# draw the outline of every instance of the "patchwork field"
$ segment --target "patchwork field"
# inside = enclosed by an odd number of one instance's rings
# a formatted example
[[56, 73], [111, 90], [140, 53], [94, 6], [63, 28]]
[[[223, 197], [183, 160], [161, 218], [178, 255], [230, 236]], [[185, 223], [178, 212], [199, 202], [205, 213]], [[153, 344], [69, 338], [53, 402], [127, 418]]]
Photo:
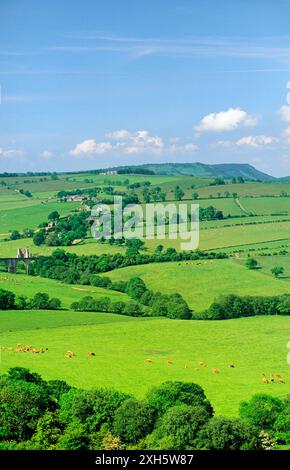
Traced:
[[[198, 382], [202, 386], [219, 414], [237, 415], [239, 402], [259, 392], [268, 392], [276, 396], [284, 396], [289, 392], [290, 370], [286, 360], [287, 350], [286, 345], [290, 338], [290, 317], [259, 317], [220, 321], [178, 321], [161, 318], [135, 318], [113, 314], [74, 312], [69, 309], [71, 303], [89, 295], [96, 297], [108, 296], [113, 300], [130, 300], [126, 294], [89, 286], [66, 285], [50, 279], [6, 273], [2, 264], [0, 274], [0, 288], [11, 290], [16, 294], [31, 297], [39, 291], [61, 299], [64, 311], [0, 311], [1, 373], [13, 366], [23, 366], [40, 373], [47, 379], [59, 378], [79, 387], [107, 386], [122, 390], [142, 398], [150, 387], [168, 379]], [[290, 256], [280, 256], [278, 251], [290, 249], [290, 199], [284, 195], [290, 193], [290, 184], [250, 182], [212, 186], [209, 178], [192, 177], [133, 175], [99, 175], [82, 173], [78, 174], [58, 175], [58, 179], [27, 176], [5, 178], [6, 186], [0, 185], [0, 257], [15, 256], [18, 247], [29, 247], [33, 255], [49, 255], [55, 250], [55, 246], [35, 246], [32, 238], [4, 241], [13, 230], [34, 229], [47, 219], [48, 214], [56, 210], [62, 217], [79, 209], [80, 203], [62, 203], [57, 201], [56, 194], [61, 189], [71, 191], [84, 188], [100, 188], [104, 197], [112, 195], [112, 190], [139, 195], [142, 203], [142, 188], [128, 189], [128, 184], [150, 181], [150, 190], [154, 192], [158, 188], [166, 193], [166, 201], [173, 202], [177, 184], [184, 193], [182, 202], [189, 204], [198, 202], [203, 209], [211, 205], [224, 213], [224, 220], [209, 220], [200, 222], [200, 248], [204, 250], [241, 251], [240, 256], [224, 260], [176, 262], [128, 267], [103, 274], [115, 280], [126, 280], [133, 276], [140, 276], [152, 290], [164, 293], [180, 292], [195, 312], [201, 312], [220, 294], [267, 295], [290, 293]], [[126, 247], [99, 243], [92, 239], [88, 230], [87, 236], [75, 245], [63, 248], [68, 251], [81, 255], [125, 253]], [[18, 342], [49, 348], [46, 354], [16, 353], [15, 348]], [[180, 249], [179, 240], [170, 240], [167, 236], [166, 240], [146, 240], [146, 249], [152, 253], [158, 245]], [[275, 383], [266, 385], [261, 382], [262, 373], [269, 375], [278, 371], [286, 381], [286, 385]], [[261, 269], [250, 271], [243, 266], [248, 254], [257, 258]], [[276, 265], [283, 266], [285, 271], [281, 279], [274, 279], [270, 269]], [[21, 195], [19, 189], [31, 190], [32, 198]], [[69, 349], [77, 354], [71, 360], [65, 357]], [[191, 200], [193, 192], [197, 192], [201, 199], [196, 201]], [[263, 252], [276, 253], [276, 256], [258, 256]], [[95, 351], [96, 357], [87, 357], [87, 351]], [[212, 367], [219, 369], [219, 374], [211, 374]], [[206, 362], [206, 368], [198, 367], [201, 360]], [[151, 364], [144, 362], [148, 358], [153, 359]], [[236, 364], [234, 369], [227, 367], [231, 363]], [[226, 190], [231, 196], [223, 197]]]

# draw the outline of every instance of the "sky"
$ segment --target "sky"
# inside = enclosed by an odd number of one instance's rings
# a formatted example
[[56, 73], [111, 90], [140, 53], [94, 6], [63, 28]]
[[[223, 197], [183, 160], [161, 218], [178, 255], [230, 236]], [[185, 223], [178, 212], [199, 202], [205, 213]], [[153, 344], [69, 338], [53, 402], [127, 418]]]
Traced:
[[0, 116], [0, 171], [73, 171], [124, 165], [165, 162], [248, 163], [261, 170], [276, 176], [290, 175], [290, 0], [49, 0], [0, 0], [0, 79], [1, 93]]

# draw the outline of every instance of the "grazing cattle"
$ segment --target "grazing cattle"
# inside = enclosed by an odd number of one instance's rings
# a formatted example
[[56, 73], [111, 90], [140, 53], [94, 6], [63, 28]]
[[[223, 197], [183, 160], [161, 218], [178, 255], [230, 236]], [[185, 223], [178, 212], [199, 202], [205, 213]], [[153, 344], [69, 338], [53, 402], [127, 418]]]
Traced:
[[268, 379], [265, 377], [262, 378], [262, 383], [268, 383]]
[[201, 367], [206, 367], [206, 363], [204, 361], [200, 361], [199, 364]]
[[86, 354], [90, 357], [95, 356], [95, 353], [93, 352], [89, 352]]
[[281, 378], [281, 374], [279, 373], [274, 373], [274, 376], [278, 378]]
[[151, 358], [147, 358], [145, 361], [145, 362], [150, 363], [154, 362], [153, 361]]
[[282, 378], [278, 378], [278, 381], [283, 384], [285, 384], [285, 382]]
[[20, 347], [24, 344], [21, 343], [17, 343], [17, 347]]
[[229, 364], [229, 366], [227, 367], [231, 368], [235, 368], [235, 365], [233, 364]]
[[219, 370], [215, 368], [212, 368], [211, 370], [213, 374], [215, 374], [219, 373]]
[[167, 360], [167, 364], [173, 364], [173, 361], [171, 360]]
[[67, 358], [71, 358], [74, 357], [75, 353], [74, 355], [74, 352], [70, 351], [67, 351], [66, 356]]

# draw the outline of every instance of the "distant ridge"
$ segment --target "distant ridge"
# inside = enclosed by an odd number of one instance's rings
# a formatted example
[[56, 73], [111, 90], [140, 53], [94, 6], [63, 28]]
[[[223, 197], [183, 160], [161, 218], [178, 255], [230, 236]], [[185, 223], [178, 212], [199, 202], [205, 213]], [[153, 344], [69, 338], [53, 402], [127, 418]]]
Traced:
[[198, 162], [194, 163], [163, 163], [123, 166], [112, 168], [110, 169], [115, 171], [129, 169], [144, 169], [152, 171], [157, 175], [178, 176], [194, 176], [207, 178], [220, 177], [227, 179], [235, 177], [242, 177], [245, 179], [267, 181], [275, 181], [276, 178], [258, 170], [250, 164], [229, 163], [221, 164], [206, 164]]

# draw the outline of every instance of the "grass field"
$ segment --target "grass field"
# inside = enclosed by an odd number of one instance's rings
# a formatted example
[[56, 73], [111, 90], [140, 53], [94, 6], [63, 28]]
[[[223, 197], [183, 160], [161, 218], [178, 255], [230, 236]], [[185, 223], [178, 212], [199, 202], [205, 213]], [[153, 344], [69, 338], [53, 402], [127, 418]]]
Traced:
[[78, 205], [77, 203], [62, 203], [55, 201], [47, 202], [31, 200], [25, 207], [20, 200], [18, 207], [8, 209], [7, 207], [3, 209], [0, 202], [0, 235], [6, 234], [10, 231], [15, 230], [22, 230], [26, 228], [34, 229], [41, 223], [47, 221], [47, 216], [56, 209], [62, 217], [77, 209]]
[[[115, 253], [125, 253], [125, 248], [121, 246], [114, 245], [110, 246], [108, 242], [103, 244], [93, 239], [86, 239], [78, 244], [70, 246], [64, 247], [59, 247], [70, 253], [75, 253], [79, 255], [100, 255], [106, 253], [114, 254]], [[34, 256], [49, 255], [54, 251], [55, 251], [56, 247], [50, 247], [46, 245], [35, 246], [31, 238], [25, 238], [20, 240], [8, 241], [5, 242], [0, 240], [0, 257], [11, 256], [11, 257], [16, 256], [18, 246], [23, 248], [28, 247], [30, 251]]]
[[[40, 355], [2, 350], [0, 369], [2, 373], [12, 366], [23, 366], [40, 373], [47, 379], [64, 379], [73, 385], [85, 388], [107, 386], [131, 393], [142, 398], [149, 388], [166, 380], [179, 380], [199, 383], [204, 389], [218, 414], [236, 415], [240, 401], [248, 399], [255, 393], [267, 392], [277, 396], [286, 396], [289, 386], [277, 383], [265, 385], [261, 383], [262, 373], [270, 374], [276, 372], [280, 372], [288, 383], [290, 379], [289, 367], [286, 362], [286, 344], [289, 339], [290, 325], [289, 318], [277, 317], [239, 319], [216, 322], [202, 321], [175, 321], [164, 319], [137, 319], [109, 314], [89, 314], [67, 312], [54, 313], [42, 312], [9, 312], [1, 313], [1, 325], [0, 342], [2, 346], [15, 348], [18, 341], [38, 347], [48, 347], [48, 352]], [[66, 359], [65, 354], [68, 349], [77, 355], [72, 359]], [[211, 367], [219, 368], [219, 374], [211, 374]], [[95, 351], [96, 357], [87, 357], [87, 351]], [[205, 361], [208, 367], [200, 368], [199, 361]], [[145, 362], [146, 358], [151, 358], [154, 362], [150, 364]], [[234, 369], [227, 367], [231, 362], [235, 365]], [[167, 364], [169, 358], [174, 364]]]
[[281, 215], [289, 214], [290, 210], [290, 197], [273, 197], [261, 198], [256, 197], [254, 198], [242, 198], [241, 200], [242, 204], [248, 212], [252, 212], [252, 213], [260, 215], [277, 214], [283, 214]]
[[62, 302], [62, 307], [69, 308], [72, 302], [80, 300], [81, 298], [89, 295], [94, 297], [105, 296], [110, 297], [112, 301], [120, 301], [118, 300], [128, 301], [129, 299], [126, 294], [120, 293], [116, 291], [113, 291], [99, 287], [89, 286], [67, 285], [55, 280], [19, 274], [13, 274], [0, 272], [0, 288], [5, 289], [11, 289], [15, 294], [28, 296], [28, 298], [33, 297], [36, 292], [46, 293], [51, 297], [58, 297]]
[[222, 294], [229, 294], [234, 293], [240, 295], [273, 295], [277, 294], [290, 293], [290, 286], [286, 283], [265, 275], [258, 270], [254, 271], [247, 270], [244, 266], [237, 263], [232, 260], [193, 261], [177, 263], [162, 263], [128, 267], [116, 270], [106, 274], [114, 280], [126, 280], [133, 276], [140, 276], [149, 288], [166, 293], [178, 292], [183, 295], [193, 310], [199, 311], [208, 307], [215, 298]]

